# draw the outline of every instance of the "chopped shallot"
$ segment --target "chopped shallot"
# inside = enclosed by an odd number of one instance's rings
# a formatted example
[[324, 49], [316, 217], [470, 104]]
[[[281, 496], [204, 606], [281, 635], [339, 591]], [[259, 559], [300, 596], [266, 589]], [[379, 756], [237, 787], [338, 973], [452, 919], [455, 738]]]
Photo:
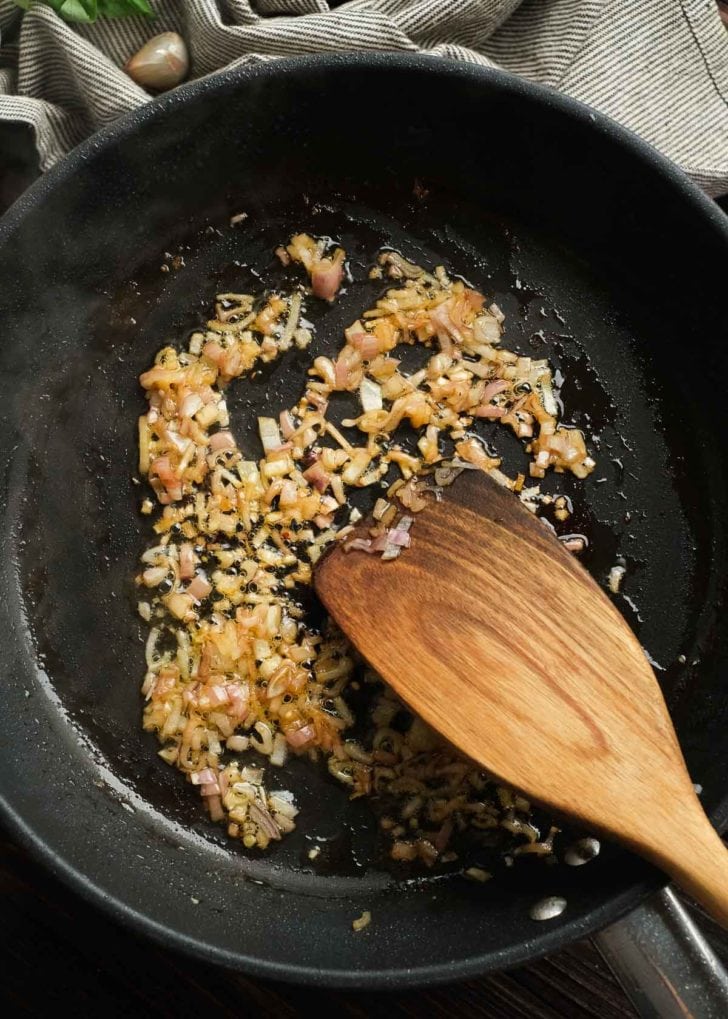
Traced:
[[266, 453], [281, 446], [281, 436], [277, 422], [273, 418], [263, 417], [258, 417], [258, 424], [259, 432], [263, 448]]
[[189, 542], [183, 542], [180, 546], [179, 560], [180, 568], [180, 578], [186, 580], [191, 579], [195, 576], [196, 558], [192, 544]]
[[290, 745], [295, 748], [300, 748], [311, 742], [315, 737], [315, 728], [311, 725], [307, 725], [295, 730], [286, 730], [285, 735], [287, 740]]
[[190, 773], [190, 779], [193, 785], [204, 785], [214, 783], [217, 781], [217, 776], [215, 772], [209, 768], [205, 768], [200, 771]]
[[229, 431], [220, 431], [211, 436], [210, 441], [210, 449], [214, 452], [218, 452], [228, 450], [234, 450], [236, 446], [235, 440]]
[[187, 593], [198, 602], [207, 597], [212, 591], [212, 585], [203, 573], [198, 573], [187, 587]]
[[344, 261], [345, 255], [343, 249], [337, 249], [332, 259], [322, 259], [313, 269], [311, 275], [312, 288], [315, 296], [329, 301], [333, 301], [342, 282], [344, 273]]
[[364, 411], [381, 410], [383, 406], [382, 393], [380, 386], [364, 376], [360, 385], [360, 398]]
[[[514, 493], [552, 529], [571, 517], [571, 504], [524, 485], [526, 471], [511, 479], [483, 440], [478, 419], [494, 422], [489, 439], [510, 428], [530, 457], [529, 472], [538, 480], [551, 470], [585, 477], [595, 468], [582, 432], [561, 422], [561, 402], [549, 363], [502, 347], [503, 312], [440, 266], [431, 272], [385, 250], [372, 277], [396, 281], [346, 329], [338, 352], [314, 356], [300, 400], [281, 410], [271, 404], [257, 422], [264, 455], [247, 459], [231, 430], [226, 389], [234, 379], [250, 377], [294, 346], [302, 351], [312, 342], [312, 327], [302, 317], [305, 291], [219, 294], [214, 317], [192, 334], [185, 350], [166, 345], [140, 379], [149, 407], [138, 419], [138, 470], [151, 486], [141, 506], [154, 528], [155, 540], [141, 558], [138, 611], [149, 625], [143, 685], [145, 728], [158, 733], [161, 757], [197, 785], [210, 816], [249, 849], [264, 849], [295, 828], [297, 809], [286, 790], [267, 794], [263, 771], [227, 756], [250, 751], [278, 767], [290, 756], [321, 757], [352, 797], [377, 795], [394, 815], [380, 818], [394, 858], [430, 865], [459, 859], [450, 844], [454, 830], [500, 827], [526, 842], [510, 855], [552, 854], [552, 835], [539, 842], [526, 801], [488, 779], [416, 718], [406, 721], [392, 692], [375, 686], [372, 738], [351, 739], [347, 731], [355, 721], [348, 693], [359, 686], [352, 649], [335, 629], [310, 625], [301, 587], [311, 586], [314, 563], [338, 537], [344, 550], [396, 559], [416, 540], [416, 515], [465, 469], [480, 470]], [[276, 252], [283, 264], [300, 263], [309, 275], [314, 296], [332, 302], [344, 279], [347, 255], [330, 240], [299, 233]], [[374, 497], [374, 521], [363, 519], [354, 491], [368, 488]], [[587, 546], [583, 535], [565, 535], [564, 545], [579, 552]], [[361, 414], [334, 413], [358, 396]], [[417, 368], [400, 354], [408, 347], [423, 356]], [[614, 567], [607, 582], [614, 592], [622, 578]], [[486, 873], [463, 865], [471, 878]], [[443, 459], [452, 442], [455, 456]]]
[[588, 542], [585, 536], [577, 534], [562, 536], [560, 539], [566, 550], [573, 553], [578, 554], [582, 552], [586, 549]]
[[330, 483], [330, 476], [323, 467], [319, 460], [303, 472], [303, 477], [320, 492], [324, 492]]
[[283, 437], [286, 440], [290, 439], [293, 435], [295, 431], [295, 423], [290, 411], [283, 411], [279, 416], [280, 430]]

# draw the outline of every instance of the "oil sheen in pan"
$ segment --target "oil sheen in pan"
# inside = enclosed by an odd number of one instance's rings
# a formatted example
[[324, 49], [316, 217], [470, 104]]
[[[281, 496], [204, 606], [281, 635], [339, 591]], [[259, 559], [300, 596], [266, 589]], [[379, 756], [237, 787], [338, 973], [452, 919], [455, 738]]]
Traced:
[[[134, 470], [134, 419], [144, 404], [136, 379], [163, 341], [180, 341], [207, 316], [216, 292], [276, 286], [287, 275], [273, 255], [274, 248], [296, 230], [335, 237], [348, 251], [354, 279], [330, 310], [309, 300], [306, 314], [316, 328], [314, 343], [304, 357], [292, 352], [248, 382], [242, 379], [230, 389], [231, 424], [244, 449], [257, 450], [256, 415], [288, 406], [301, 391], [309, 358], [340, 346], [342, 331], [382, 291], [382, 283], [367, 280], [367, 271], [378, 248], [389, 245], [420, 264], [440, 264], [465, 278], [504, 308], [507, 346], [525, 354], [548, 358], [559, 371], [571, 422], [584, 428], [598, 463], [595, 473], [584, 483], [551, 476], [544, 488], [568, 493], [576, 510], [568, 526], [591, 539], [584, 563], [602, 583], [618, 555], [628, 562], [627, 576], [618, 600], [670, 688], [679, 689], [682, 653], [692, 660], [702, 577], [695, 552], [698, 519], [686, 495], [657, 415], [658, 394], [645, 392], [629, 326], [618, 319], [615, 298], [599, 291], [587, 268], [519, 226], [494, 220], [432, 194], [403, 208], [395, 196], [391, 211], [339, 199], [330, 206], [301, 201], [284, 207], [246, 208], [248, 219], [231, 228], [228, 209], [210, 228], [179, 239], [168, 258], [155, 251], [130, 282], [100, 306], [94, 339], [96, 372], [80, 374], [78, 363], [62, 364], [46, 387], [62, 410], [59, 432], [48, 436], [44, 459], [36, 464], [38, 487], [55, 456], [70, 462], [68, 486], [77, 493], [76, 505], [36, 503], [26, 520], [27, 541], [21, 559], [33, 631], [53, 682], [75, 720], [123, 779], [159, 810], [235, 852], [221, 829], [207, 822], [182, 779], [157, 758], [155, 738], [140, 731], [141, 629], [131, 610], [133, 577], [139, 552], [148, 541], [147, 524], [137, 515], [141, 491], [127, 483]], [[345, 791], [322, 770], [295, 759], [285, 767], [280, 783], [295, 791], [301, 810], [299, 828], [263, 860], [239, 853], [241, 870], [253, 877], [281, 883], [282, 873], [315, 870], [327, 881], [380, 884], [388, 864], [379, 854], [371, 811], [364, 802], [349, 802]], [[82, 512], [84, 522], [75, 552], [86, 567], [67, 579], [68, 602], [60, 606], [45, 596], [50, 576]], [[87, 616], [91, 638], [84, 648], [69, 642], [69, 614], [80, 608]], [[519, 466], [519, 443], [499, 434], [496, 445], [508, 469]], [[661, 579], [668, 573], [678, 579], [668, 592]], [[313, 845], [322, 848], [314, 861], [308, 857]], [[528, 866], [518, 870], [528, 882]]]

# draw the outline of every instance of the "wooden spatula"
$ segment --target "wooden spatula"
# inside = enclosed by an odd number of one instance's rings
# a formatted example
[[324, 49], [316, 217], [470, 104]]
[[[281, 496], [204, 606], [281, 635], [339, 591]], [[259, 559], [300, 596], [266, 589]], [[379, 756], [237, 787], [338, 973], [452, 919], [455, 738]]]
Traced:
[[467, 471], [413, 518], [411, 547], [392, 562], [358, 551], [335, 549], [322, 559], [315, 574], [315, 587], [329, 612], [372, 666], [425, 721], [500, 780], [590, 828], [615, 837], [663, 869], [724, 924], [728, 926], [728, 853], [703, 811], [690, 780], [662, 694], [643, 651], [621, 615], [571, 553], [512, 495], [479, 472]]

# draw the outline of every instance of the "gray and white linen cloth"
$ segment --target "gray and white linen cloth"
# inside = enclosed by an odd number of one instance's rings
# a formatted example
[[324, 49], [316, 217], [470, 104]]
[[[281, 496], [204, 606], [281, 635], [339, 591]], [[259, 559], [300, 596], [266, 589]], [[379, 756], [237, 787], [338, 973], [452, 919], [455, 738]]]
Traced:
[[153, 0], [156, 20], [137, 17], [79, 26], [67, 24], [46, 5], [36, 4], [25, 14], [10, 0], [0, 0], [0, 120], [21, 121], [32, 126], [43, 170], [95, 130], [151, 98], [122, 71], [123, 64], [150, 36], [173, 29], [185, 36], [191, 55], [191, 78], [207, 75], [226, 67], [299, 54], [339, 51], [419, 51], [502, 69], [559, 90], [597, 108], [638, 133], [684, 168], [696, 183], [714, 196], [728, 192], [728, 33], [721, 22], [715, 0], [349, 0], [343, 4], [321, 0]]

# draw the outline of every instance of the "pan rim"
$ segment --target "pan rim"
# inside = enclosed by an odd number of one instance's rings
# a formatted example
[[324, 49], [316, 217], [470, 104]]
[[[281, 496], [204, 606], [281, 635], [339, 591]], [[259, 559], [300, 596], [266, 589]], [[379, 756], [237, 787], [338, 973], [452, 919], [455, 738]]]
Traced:
[[566, 921], [560, 926], [523, 940], [519, 944], [468, 957], [456, 962], [451, 961], [419, 967], [351, 970], [275, 962], [239, 951], [231, 951], [184, 934], [131, 907], [121, 899], [104, 891], [98, 884], [49, 847], [0, 794], [0, 814], [7, 828], [33, 859], [74, 893], [128, 930], [142, 934], [163, 948], [175, 950], [188, 957], [258, 978], [281, 981], [288, 984], [346, 990], [413, 990], [453, 983], [511, 969], [533, 962], [595, 933], [626, 915], [648, 896], [666, 886], [668, 880], [656, 870], [654, 878], [636, 883], [585, 916]]
[[[610, 136], [613, 141], [666, 178], [680, 199], [728, 244], [728, 219], [716, 204], [693, 183], [684, 172], [642, 139], [604, 115], [567, 96], [501, 71], [423, 54], [374, 53], [311, 55], [234, 68], [183, 86], [140, 107], [88, 138], [32, 185], [0, 220], [0, 246], [7, 241], [45, 196], [60, 186], [94, 155], [121, 140], [132, 137], [138, 127], [206, 94], [224, 95], [257, 80], [306, 73], [307, 69], [341, 71], [349, 67], [372, 71], [385, 67], [465, 80], [521, 96], [535, 104], [553, 107], [589, 130]], [[328, 969], [272, 961], [223, 948], [189, 936], [159, 922], [105, 891], [101, 881], [88, 877], [27, 824], [4, 795], [0, 794], [0, 812], [12, 833], [30, 854], [76, 893], [128, 927], [190, 956], [261, 977], [294, 983], [353, 989], [414, 988], [441, 984], [523, 964], [569, 944], [618, 919], [667, 881], [658, 871], [649, 880], [633, 883], [584, 917], [567, 920], [554, 930], [547, 930], [518, 944], [463, 959], [413, 968], [356, 970]], [[719, 827], [728, 820], [728, 795], [712, 815]]]
[[717, 231], [728, 242], [728, 218], [715, 201], [699, 188], [680, 167], [643, 138], [605, 114], [566, 94], [502, 70], [424, 53], [396, 53], [375, 50], [371, 52], [316, 54], [277, 59], [261, 64], [244, 65], [221, 71], [181, 85], [163, 95], [154, 98], [93, 133], [33, 182], [0, 218], [0, 245], [7, 240], [14, 229], [39, 200], [110, 143], [127, 138], [141, 125], [208, 92], [223, 94], [248, 81], [269, 76], [284, 76], [308, 69], [340, 70], [350, 66], [375, 71], [379, 66], [435, 72], [448, 76], [490, 83], [501, 89], [562, 111], [591, 130], [607, 135], [664, 175]]

